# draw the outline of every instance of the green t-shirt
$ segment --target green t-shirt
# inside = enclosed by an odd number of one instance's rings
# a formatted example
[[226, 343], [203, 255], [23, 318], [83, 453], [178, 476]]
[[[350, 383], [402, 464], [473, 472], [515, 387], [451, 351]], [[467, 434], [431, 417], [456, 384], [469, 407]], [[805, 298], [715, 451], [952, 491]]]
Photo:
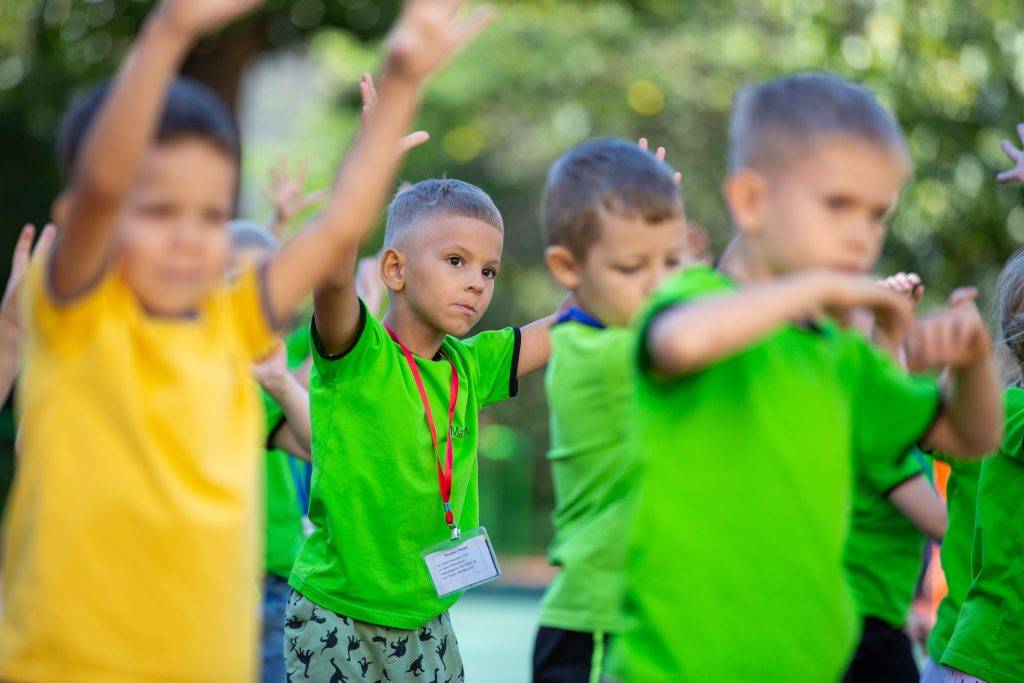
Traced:
[[550, 408], [551, 442], [550, 458], [557, 506], [553, 515], [555, 535], [549, 554], [552, 565], [561, 567], [542, 601], [540, 623], [545, 626], [583, 632], [619, 632], [621, 628], [621, 605], [629, 500], [638, 471], [630, 440], [633, 378], [631, 361], [635, 332], [625, 328], [598, 329], [576, 322], [565, 322], [552, 329], [552, 356], [546, 373], [546, 389]]
[[[325, 357], [313, 328], [314, 366], [310, 384], [313, 472], [309, 515], [316, 528], [303, 546], [290, 577], [291, 586], [318, 605], [340, 614], [377, 625], [408, 629], [416, 628], [450, 608], [458, 596], [438, 599], [421, 555], [424, 548], [449, 539], [439, 492], [437, 466], [448, 438], [454, 439], [454, 471], [451, 498], [456, 524], [467, 531], [479, 525], [477, 445], [479, 409], [516, 394], [519, 334], [516, 328], [485, 332], [463, 341], [447, 336], [438, 359], [416, 359], [428, 395], [440, 442], [435, 455], [416, 384], [400, 348], [389, 336], [384, 326], [361, 306], [361, 331], [353, 347], [338, 356]], [[452, 366], [453, 362], [460, 380], [454, 423], [446, 431]]]
[[942, 657], [942, 663], [992, 683], [1018, 683], [1024, 680], [1024, 442], [1024, 390], [1010, 387], [1005, 394], [1006, 413], [1004, 437], [999, 452], [981, 464], [972, 555], [973, 581], [967, 592], [952, 635]]
[[941, 401], [935, 381], [909, 377], [858, 333], [839, 329], [831, 320], [808, 326], [784, 325], [745, 348], [691, 375], [668, 381], [649, 372], [644, 339], [651, 320], [666, 308], [706, 297], [730, 293], [737, 285], [706, 267], [691, 267], [663, 284], [642, 321], [638, 358], [642, 371], [637, 390], [637, 442], [645, 468], [627, 563], [626, 629], [613, 649], [612, 668], [627, 681], [753, 681], [820, 682], [840, 678], [856, 638], [855, 610], [841, 562], [850, 518], [853, 455], [865, 466], [890, 470], [931, 426]]
[[964, 462], [949, 460], [950, 472], [946, 486], [946, 494], [948, 514], [948, 527], [941, 546], [940, 560], [948, 589], [938, 608], [935, 624], [929, 637], [927, 648], [930, 657], [936, 662], [940, 661], [953, 632], [962, 603], [972, 580], [971, 557], [975, 520], [975, 512], [981, 461]]
[[853, 501], [851, 526], [846, 546], [844, 561], [851, 590], [860, 616], [878, 618], [899, 629], [905, 625], [922, 565], [926, 536], [887, 498], [893, 489], [913, 478], [926, 475], [915, 449], [908, 452], [898, 466], [885, 473], [881, 468], [861, 467], [861, 458], [855, 458]]
[[[304, 538], [302, 519], [305, 507], [308, 503], [308, 473], [309, 465], [281, 450], [267, 449], [265, 459], [266, 511], [265, 516], [265, 572], [287, 579]], [[302, 325], [286, 341], [289, 368], [293, 368], [303, 364], [309, 353], [309, 325]], [[284, 420], [280, 406], [265, 391], [262, 392], [266, 418], [265, 437], [268, 442]]]

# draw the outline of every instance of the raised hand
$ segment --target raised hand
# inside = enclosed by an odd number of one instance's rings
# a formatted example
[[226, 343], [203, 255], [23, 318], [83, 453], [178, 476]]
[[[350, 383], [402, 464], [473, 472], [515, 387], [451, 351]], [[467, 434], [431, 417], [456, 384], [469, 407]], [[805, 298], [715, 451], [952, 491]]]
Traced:
[[923, 318], [911, 332], [906, 343], [908, 365], [912, 371], [941, 368], [948, 366], [953, 370], [987, 360], [991, 344], [989, 332], [973, 300], [963, 300], [957, 306]]
[[[363, 104], [361, 115], [364, 129], [369, 126], [376, 112], [378, 101], [378, 95], [372, 76], [365, 72], [359, 86]], [[426, 131], [416, 131], [399, 139], [397, 145], [397, 153], [400, 158], [410, 150], [428, 141], [430, 136]]]
[[258, 5], [262, 4], [263, 0], [165, 0], [159, 10], [158, 17], [170, 27], [189, 37], [196, 37], [221, 27], [232, 21]]
[[924, 286], [921, 277], [915, 273], [910, 273], [900, 272], [883, 279], [879, 281], [879, 284], [905, 296], [910, 299], [915, 308], [920, 304], [924, 294]]
[[[666, 155], [666, 149], [659, 146], [654, 153], [656, 158], [664, 163]], [[639, 148], [644, 151], [649, 151], [649, 141], [645, 138], [640, 138], [638, 142]], [[681, 185], [682, 173], [677, 171], [673, 173], [673, 179], [677, 185]]]
[[[1010, 140], [1003, 140], [1001, 146], [1004, 152], [1015, 165], [1013, 168], [1002, 172], [996, 176], [996, 180], [1001, 183], [1008, 183], [1015, 182], [1020, 184], [1024, 184], [1024, 151], [1016, 148]], [[1017, 133], [1023, 144], [1024, 142], [1024, 123], [1017, 124]]]
[[457, 15], [465, 0], [407, 0], [401, 14], [388, 39], [387, 75], [419, 81], [424, 79], [437, 70], [463, 46], [489, 23], [493, 17], [493, 10], [489, 7], [480, 8], [457, 20]]
[[266, 390], [274, 396], [278, 387], [288, 379], [287, 356], [287, 348], [279, 342], [273, 351], [264, 359], [253, 366], [254, 379]]
[[45, 252], [56, 237], [56, 227], [52, 224], [48, 224], [44, 229], [34, 250], [32, 246], [36, 231], [34, 225], [28, 223], [22, 229], [13, 254], [10, 275], [0, 305], [0, 323], [20, 335], [22, 328], [20, 314], [19, 298], [20, 286], [30, 263], [31, 258], [41, 250]]
[[967, 305], [973, 305], [979, 294], [977, 288], [973, 287], [959, 287], [952, 292], [949, 297], [947, 303], [948, 307], [952, 309]]
[[865, 310], [871, 312], [875, 325], [885, 330], [887, 338], [897, 345], [911, 324], [913, 310], [909, 299], [878, 283], [862, 277], [833, 273], [810, 275], [824, 279], [822, 305], [829, 314], [846, 326], [855, 323], [857, 312]]
[[278, 239], [282, 238], [288, 225], [296, 215], [324, 200], [328, 193], [326, 188], [306, 194], [303, 187], [308, 170], [308, 158], [300, 159], [293, 175], [284, 156], [279, 156], [276, 164], [268, 170], [269, 181], [263, 192], [274, 207], [274, 215], [271, 226], [271, 231]]

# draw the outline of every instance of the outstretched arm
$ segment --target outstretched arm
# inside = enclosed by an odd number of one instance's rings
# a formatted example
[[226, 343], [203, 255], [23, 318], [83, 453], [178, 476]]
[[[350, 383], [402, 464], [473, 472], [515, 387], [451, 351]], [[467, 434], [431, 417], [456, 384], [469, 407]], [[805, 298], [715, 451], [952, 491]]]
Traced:
[[376, 112], [342, 165], [326, 210], [322, 218], [288, 243], [272, 260], [268, 272], [268, 284], [274, 315], [280, 320], [294, 308], [309, 291], [320, 286], [313, 299], [318, 333], [326, 352], [333, 353], [346, 349], [355, 335], [358, 322], [358, 301], [354, 287], [354, 268], [359, 244], [373, 228], [397, 169], [396, 142], [408, 128], [414, 116], [423, 82], [488, 22], [490, 12], [478, 11], [461, 20], [455, 19], [462, 0], [408, 0], [389, 41], [389, 51]]
[[106, 266], [115, 231], [115, 218], [130, 190], [142, 158], [154, 135], [168, 89], [189, 49], [199, 36], [224, 24], [256, 5], [260, 0], [167, 0], [147, 19], [131, 53], [124, 62], [86, 139], [72, 174], [68, 194], [68, 214], [55, 250], [52, 283], [58, 295], [71, 296], [81, 291], [97, 278]]
[[946, 506], [930, 486], [924, 475], [918, 475], [904, 482], [891, 491], [888, 496], [893, 505], [923, 533], [933, 540], [942, 542], [948, 523], [948, 516]]

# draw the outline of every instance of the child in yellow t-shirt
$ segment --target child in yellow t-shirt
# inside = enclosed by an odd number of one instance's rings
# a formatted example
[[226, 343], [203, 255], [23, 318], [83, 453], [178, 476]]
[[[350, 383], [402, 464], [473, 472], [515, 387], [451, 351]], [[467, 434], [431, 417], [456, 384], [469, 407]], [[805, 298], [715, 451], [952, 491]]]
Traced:
[[223, 280], [238, 175], [239, 145], [227, 110], [204, 88], [174, 76], [196, 38], [255, 7], [257, 0], [167, 0], [151, 15], [113, 84], [92, 94], [70, 112], [60, 136], [70, 182], [54, 207], [61, 234], [51, 250], [31, 268], [25, 282], [25, 367], [20, 388], [22, 455], [5, 515], [0, 626], [0, 679], [26, 681], [251, 680], [255, 671], [256, 613], [252, 589], [258, 579], [258, 502], [259, 404], [250, 364], [270, 348], [276, 326], [335, 266], [336, 254], [357, 241], [378, 216], [398, 163], [395, 144], [414, 116], [422, 82], [483, 24], [456, 20], [450, 0], [418, 0], [407, 5], [393, 33], [377, 114], [353, 146], [335, 184], [330, 205], [344, 205], [296, 236], [260, 268], [249, 269], [228, 285]]

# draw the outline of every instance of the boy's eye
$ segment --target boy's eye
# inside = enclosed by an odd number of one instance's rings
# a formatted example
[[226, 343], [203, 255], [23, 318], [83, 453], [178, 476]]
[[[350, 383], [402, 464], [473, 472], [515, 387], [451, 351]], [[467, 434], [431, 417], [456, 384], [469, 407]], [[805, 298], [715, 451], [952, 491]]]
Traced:
[[668, 268], [676, 268], [682, 264], [682, 259], [678, 256], [671, 256], [666, 259], [665, 264]]
[[145, 217], [156, 219], [163, 219], [171, 217], [175, 214], [175, 207], [169, 203], [151, 203], [140, 206], [140, 211]]
[[612, 267], [619, 272], [628, 275], [637, 273], [640, 269], [640, 265], [632, 266], [616, 265]]
[[463, 257], [453, 255], [448, 257], [446, 259], [449, 264], [456, 267], [461, 266], [464, 262]]
[[482, 272], [483, 272], [484, 277], [491, 279], [496, 278], [497, 274], [496, 270], [492, 268], [484, 268]]
[[228, 218], [224, 211], [218, 208], [212, 208], [204, 211], [202, 218], [205, 223], [219, 226], [227, 223]]
[[850, 197], [836, 195], [827, 197], [826, 202], [828, 208], [834, 211], [839, 211], [848, 209], [854, 204]]

